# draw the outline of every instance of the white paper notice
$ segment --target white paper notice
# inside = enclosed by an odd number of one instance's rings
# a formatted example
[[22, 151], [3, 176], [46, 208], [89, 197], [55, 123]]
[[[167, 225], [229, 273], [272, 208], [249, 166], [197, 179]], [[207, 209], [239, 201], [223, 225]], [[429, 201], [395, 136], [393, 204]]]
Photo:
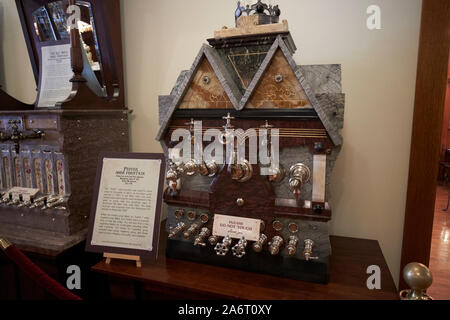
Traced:
[[216, 214], [214, 217], [213, 230], [213, 235], [216, 236], [223, 237], [228, 236], [232, 238], [240, 239], [243, 237], [249, 241], [259, 241], [260, 232], [261, 220], [257, 219], [244, 218], [231, 216], [221, 215]]
[[37, 108], [44, 108], [55, 107], [56, 104], [67, 99], [71, 93], [72, 88], [72, 84], [70, 81], [73, 76], [73, 72], [71, 66], [71, 61], [70, 44], [65, 45], [43, 46], [41, 50], [41, 58], [42, 62], [41, 69], [40, 87]]
[[104, 158], [103, 166], [91, 245], [97, 246], [116, 247], [148, 251], [153, 251], [152, 244], [155, 224], [158, 187], [160, 172], [161, 160], [137, 159], [112, 159]]

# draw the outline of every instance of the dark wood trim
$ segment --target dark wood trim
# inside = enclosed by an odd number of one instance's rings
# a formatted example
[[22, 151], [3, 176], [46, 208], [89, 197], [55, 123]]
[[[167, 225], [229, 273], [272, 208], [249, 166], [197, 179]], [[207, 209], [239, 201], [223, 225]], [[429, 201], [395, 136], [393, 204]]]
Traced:
[[[445, 100], [449, 52], [450, 16], [450, 2], [446, 0], [423, 0], [421, 29], [417, 75], [415, 102], [408, 187], [404, 228], [401, 269], [407, 264], [414, 261], [429, 265], [434, 211], [437, 182], [440, 144], [443, 121], [443, 115]], [[405, 288], [405, 284], [400, 274], [400, 289]]]

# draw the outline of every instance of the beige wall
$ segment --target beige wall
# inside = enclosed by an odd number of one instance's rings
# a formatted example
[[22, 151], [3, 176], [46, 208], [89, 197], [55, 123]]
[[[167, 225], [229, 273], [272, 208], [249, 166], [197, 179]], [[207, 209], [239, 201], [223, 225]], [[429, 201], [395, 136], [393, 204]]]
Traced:
[[27, 103], [34, 103], [36, 96], [36, 86], [23, 33], [18, 14], [16, 5], [14, 0], [0, 0], [0, 85], [11, 95]]
[[[395, 280], [398, 281], [406, 192], [418, 46], [421, 0], [278, 0], [282, 13], [282, 18], [289, 21], [290, 29], [298, 48], [295, 58], [299, 64], [316, 64], [341, 63], [343, 68], [343, 89], [347, 96], [345, 127], [343, 133], [345, 141], [343, 150], [334, 173], [332, 186], [334, 215], [331, 225], [333, 234], [338, 235], [379, 240]], [[125, 61], [128, 106], [135, 111], [131, 124], [133, 151], [157, 152], [161, 150], [154, 138], [158, 129], [157, 108], [157, 96], [169, 94], [180, 71], [190, 67], [201, 45], [218, 29], [225, 25], [230, 26], [234, 23], [235, 0], [167, 0], [163, 1], [143, 0], [122, 0]], [[5, 63], [19, 69], [20, 79], [13, 75], [10, 67], [7, 75], [8, 87], [28, 98], [35, 87], [19, 90], [23, 78], [30, 84], [31, 73], [29, 69], [17, 64], [11, 52], [25, 57], [22, 35], [11, 36], [14, 49], [7, 49]], [[382, 31], [369, 31], [366, 27], [366, 8], [372, 4], [379, 4], [382, 10]], [[1, 4], [9, 10], [13, 0], [0, 0]], [[12, 22], [13, 16], [6, 18]]]

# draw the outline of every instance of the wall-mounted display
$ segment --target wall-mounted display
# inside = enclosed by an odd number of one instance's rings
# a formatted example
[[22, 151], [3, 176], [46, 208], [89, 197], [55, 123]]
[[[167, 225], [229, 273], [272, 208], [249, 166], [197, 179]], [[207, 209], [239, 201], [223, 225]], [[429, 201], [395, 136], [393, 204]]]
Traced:
[[[128, 110], [124, 103], [121, 36], [120, 27], [120, 4], [118, 0], [105, 1], [89, 0], [84, 1], [74, 0], [16, 0], [17, 5], [38, 89], [36, 105], [27, 105], [8, 97], [4, 93], [0, 95], [0, 189], [1, 196], [0, 215], [0, 227], [2, 234], [17, 244], [40, 249], [59, 251], [85, 239], [99, 153], [111, 151], [128, 152]], [[39, 191], [35, 193], [25, 192], [17, 197], [13, 191], [16, 187]]]

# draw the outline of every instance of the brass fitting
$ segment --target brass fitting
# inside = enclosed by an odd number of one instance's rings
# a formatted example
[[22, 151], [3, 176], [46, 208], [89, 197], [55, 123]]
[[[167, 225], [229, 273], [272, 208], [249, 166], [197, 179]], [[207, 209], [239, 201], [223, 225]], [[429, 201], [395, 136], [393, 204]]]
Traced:
[[0, 238], [0, 248], [4, 251], [8, 249], [12, 244], [7, 240], [3, 238]]

